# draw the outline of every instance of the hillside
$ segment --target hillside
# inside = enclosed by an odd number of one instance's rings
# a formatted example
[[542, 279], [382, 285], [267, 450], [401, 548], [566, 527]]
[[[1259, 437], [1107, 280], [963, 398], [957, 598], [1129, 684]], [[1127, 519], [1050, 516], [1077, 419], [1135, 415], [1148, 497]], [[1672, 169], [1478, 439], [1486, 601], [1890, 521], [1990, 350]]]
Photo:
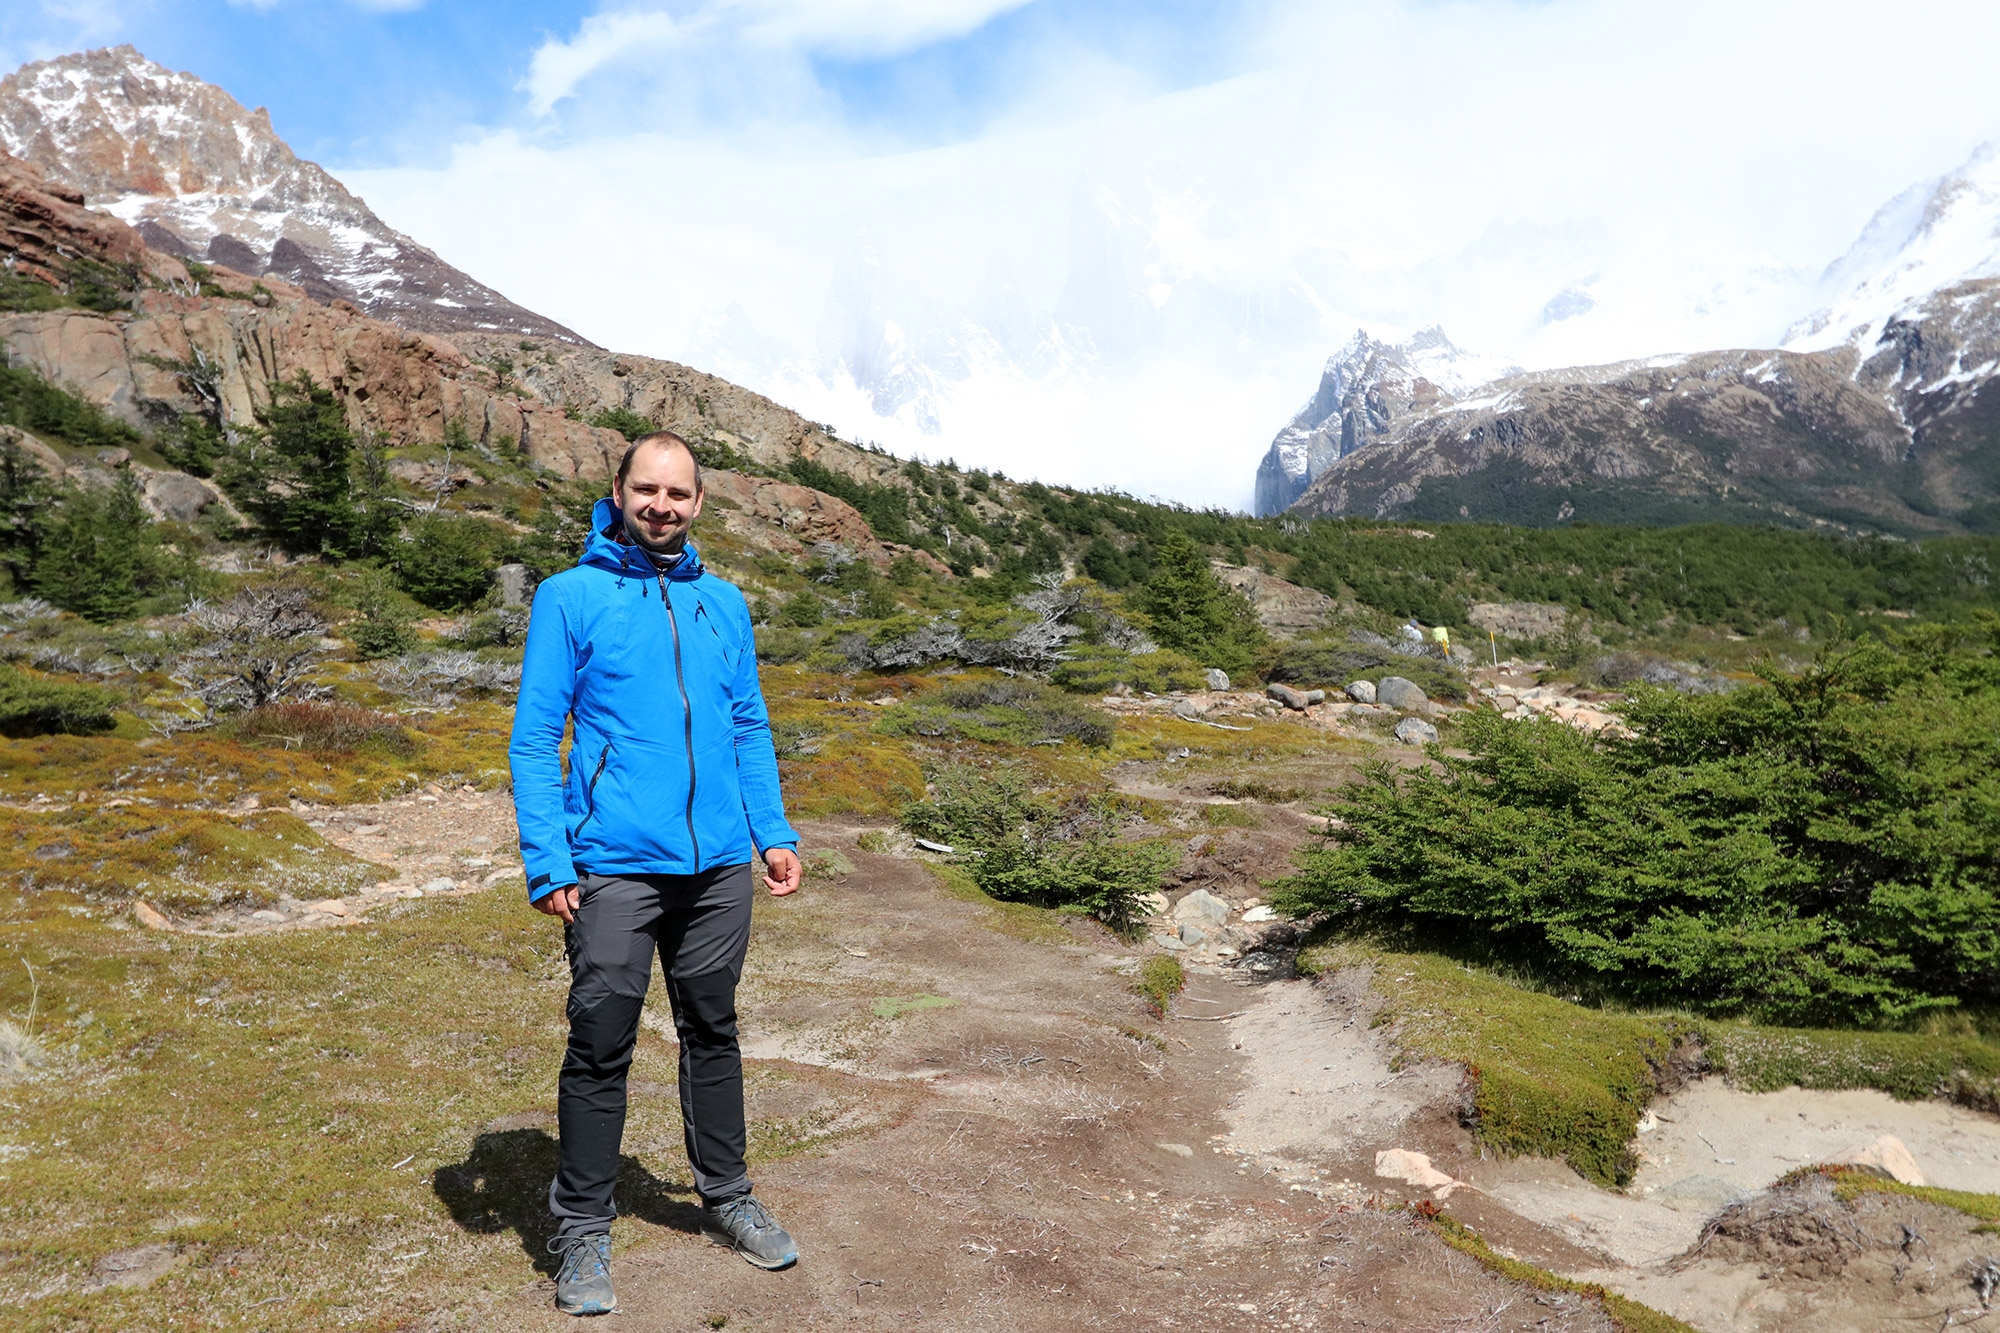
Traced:
[[1447, 521], [1462, 518], [1543, 526], [1572, 521], [1655, 524], [1712, 520], [1838, 526], [1909, 534], [2000, 531], [2000, 224], [2000, 154], [1989, 148], [1927, 190], [1891, 202], [1822, 281], [1826, 306], [1797, 322], [1782, 347], [1664, 355], [1631, 362], [1524, 373], [1502, 369], [1453, 347], [1437, 329], [1395, 346], [1361, 335], [1329, 362], [1316, 395], [1273, 441], [1258, 473], [1258, 512]]
[[321, 166], [299, 159], [275, 132], [265, 109], [247, 110], [220, 88], [147, 60], [129, 45], [28, 64], [0, 80], [0, 148], [40, 164], [53, 182], [83, 193], [91, 204], [131, 224], [156, 249], [229, 268], [253, 277], [274, 276], [326, 303], [343, 298], [367, 313], [419, 332], [490, 331], [541, 336], [584, 345], [572, 330], [515, 304], [386, 224]]

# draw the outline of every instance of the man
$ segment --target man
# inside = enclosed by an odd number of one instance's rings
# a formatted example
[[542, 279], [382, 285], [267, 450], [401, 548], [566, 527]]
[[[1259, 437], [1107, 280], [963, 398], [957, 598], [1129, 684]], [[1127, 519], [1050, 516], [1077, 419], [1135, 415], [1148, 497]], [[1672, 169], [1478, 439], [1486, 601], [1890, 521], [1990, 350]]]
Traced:
[[[560, 1160], [549, 1198], [560, 1227], [549, 1248], [560, 1255], [556, 1307], [571, 1314], [609, 1313], [615, 1306], [608, 1261], [629, 1068], [656, 947], [661, 957], [680, 1046], [679, 1084], [686, 1148], [702, 1203], [703, 1232], [762, 1268], [784, 1268], [799, 1258], [795, 1242], [754, 1197], [745, 1170], [746, 1136], [734, 995], [745, 957], [751, 915], [753, 846], [763, 854], [771, 895], [788, 896], [801, 884], [796, 835], [785, 820], [746, 604], [737, 588], [706, 572], [686, 537], [704, 499], [700, 470], [686, 442], [668, 431], [635, 440], [619, 464], [610, 499], [598, 501], [580, 564], [543, 582], [534, 599], [509, 756], [530, 902], [563, 922], [572, 979], [567, 1008], [570, 1035], [558, 1085]], [[575, 733], [565, 780], [558, 753], [568, 719]]]

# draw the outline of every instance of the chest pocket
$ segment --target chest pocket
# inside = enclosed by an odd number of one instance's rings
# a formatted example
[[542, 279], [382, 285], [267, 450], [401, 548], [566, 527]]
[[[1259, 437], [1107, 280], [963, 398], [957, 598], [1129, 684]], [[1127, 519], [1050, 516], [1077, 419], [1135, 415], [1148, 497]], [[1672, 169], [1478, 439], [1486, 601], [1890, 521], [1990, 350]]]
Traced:
[[734, 681], [740, 654], [740, 645], [733, 634], [728, 633], [721, 624], [718, 616], [703, 602], [697, 600], [695, 617], [708, 644], [720, 653], [722, 683], [726, 688]]

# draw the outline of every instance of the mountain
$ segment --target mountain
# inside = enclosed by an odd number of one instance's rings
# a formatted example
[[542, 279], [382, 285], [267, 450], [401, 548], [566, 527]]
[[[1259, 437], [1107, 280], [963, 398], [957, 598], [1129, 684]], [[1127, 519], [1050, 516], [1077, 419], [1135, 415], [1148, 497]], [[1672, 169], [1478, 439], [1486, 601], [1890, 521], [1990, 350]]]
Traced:
[[220, 88], [153, 63], [128, 44], [25, 65], [0, 81], [0, 148], [41, 165], [51, 181], [83, 193], [90, 204], [132, 225], [152, 249], [231, 268], [252, 277], [276, 275], [323, 304], [343, 298], [370, 315], [427, 333], [492, 332], [546, 337], [588, 346], [576, 332], [512, 303], [387, 224], [320, 166], [298, 158], [275, 132], [265, 109], [247, 110]]
[[1358, 329], [1347, 347], [1328, 360], [1315, 395], [1277, 435], [1256, 473], [1254, 512], [1261, 516], [1279, 513], [1293, 504], [1331, 463], [1381, 440], [1395, 422], [1413, 413], [1447, 406], [1489, 380], [1519, 369], [1498, 359], [1470, 354], [1454, 346], [1439, 327], [1433, 327], [1400, 344], [1387, 344]]
[[1404, 344], [1386, 345], [1361, 334], [1329, 363], [1315, 398], [1276, 437], [1258, 470], [1258, 511], [1443, 520], [1467, 518], [1535, 524], [1570, 521], [1676, 522], [1728, 518], [1835, 524], [1909, 534], [2000, 530], [2000, 184], [2000, 151], [1987, 145], [1960, 170], [1892, 200], [1820, 281], [1821, 308], [1792, 326], [1780, 346], [1663, 356], [1606, 365], [1490, 375], [1433, 329]]

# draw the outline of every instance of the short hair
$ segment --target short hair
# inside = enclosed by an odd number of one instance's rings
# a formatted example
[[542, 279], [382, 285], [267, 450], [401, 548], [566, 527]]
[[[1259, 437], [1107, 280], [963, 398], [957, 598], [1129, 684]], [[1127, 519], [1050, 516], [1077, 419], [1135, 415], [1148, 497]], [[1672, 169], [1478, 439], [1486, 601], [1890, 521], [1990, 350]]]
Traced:
[[669, 430], [659, 430], [642, 435], [631, 441], [621, 458], [616, 471], [616, 484], [622, 489], [635, 456], [641, 449], [650, 445], [676, 446], [685, 451], [693, 464], [695, 476], [695, 488], [698, 493], [703, 489], [703, 479], [699, 460], [691, 446], [684, 438]]

